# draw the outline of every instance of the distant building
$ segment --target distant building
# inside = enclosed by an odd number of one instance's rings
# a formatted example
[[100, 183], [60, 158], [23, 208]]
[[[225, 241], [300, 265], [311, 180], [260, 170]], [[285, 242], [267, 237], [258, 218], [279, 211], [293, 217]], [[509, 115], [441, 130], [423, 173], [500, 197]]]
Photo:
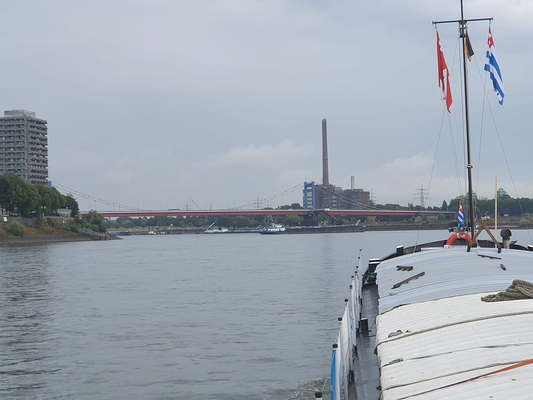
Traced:
[[0, 175], [7, 173], [12, 173], [17, 175], [26, 181], [33, 184], [47, 184], [48, 178], [47, 121], [35, 117], [35, 113], [30, 111], [19, 109], [19, 110], [4, 111], [4, 117], [0, 119]]
[[366, 191], [362, 189], [347, 189], [342, 192], [342, 195], [345, 200], [345, 205], [340, 208], [342, 209], [349, 210], [356, 209], [360, 209], [370, 204], [370, 192]]
[[[314, 204], [316, 208], [322, 209], [326, 208], [334, 210], [356, 210], [364, 208], [370, 204], [370, 192], [359, 189], [348, 189], [344, 190], [340, 187], [329, 184], [327, 185], [315, 185], [314, 190], [315, 197], [314, 200]], [[310, 204], [310, 201], [304, 198], [304, 208], [312, 208], [310, 207], [305, 207], [305, 203]]]
[[497, 198], [500, 199], [507, 199], [512, 198], [508, 194], [503, 188], [499, 188], [497, 191]]

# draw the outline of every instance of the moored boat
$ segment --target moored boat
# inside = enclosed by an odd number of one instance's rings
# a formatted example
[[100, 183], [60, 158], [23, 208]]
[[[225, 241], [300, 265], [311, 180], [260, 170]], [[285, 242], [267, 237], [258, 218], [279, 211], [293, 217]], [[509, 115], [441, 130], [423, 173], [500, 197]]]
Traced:
[[269, 225], [265, 225], [263, 228], [259, 229], [259, 233], [262, 234], [269, 234], [267, 235], [275, 234], [279, 234], [286, 233], [286, 229], [283, 225], [279, 224], [275, 224], [273, 223]]
[[209, 234], [216, 234], [227, 233], [230, 231], [226, 228], [222, 228], [220, 229], [208, 229], [204, 231], [204, 233]]
[[358, 232], [364, 232], [367, 228], [363, 225], [355, 225], [352, 224], [348, 225], [330, 225], [291, 227], [286, 227], [286, 234], [302, 234], [325, 233], [335, 233]]

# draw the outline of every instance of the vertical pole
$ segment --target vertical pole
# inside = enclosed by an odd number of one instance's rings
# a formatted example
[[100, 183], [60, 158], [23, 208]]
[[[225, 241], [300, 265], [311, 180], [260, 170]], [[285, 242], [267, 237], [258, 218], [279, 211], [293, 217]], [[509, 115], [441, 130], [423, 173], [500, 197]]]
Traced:
[[[497, 223], [498, 217], [497, 208], [498, 190], [498, 179], [496, 175], [495, 186], [495, 220], [494, 237], [497, 238]], [[497, 246], [495, 243], [495, 247], [497, 247]]]
[[474, 211], [473, 200], [472, 177], [472, 169], [470, 143], [470, 127], [468, 101], [467, 67], [467, 56], [464, 50], [465, 49], [467, 30], [467, 23], [464, 19], [463, 0], [461, 0], [461, 10], [460, 33], [460, 37], [462, 38], [463, 66], [464, 89], [465, 103], [465, 118], [466, 130], [467, 152], [467, 161], [468, 183], [469, 204], [470, 222], [471, 237], [474, 237], [475, 233]]
[[322, 119], [322, 134], [323, 156], [323, 185], [325, 186], [329, 185], [329, 176], [328, 159], [327, 136], [327, 123], [326, 119]]

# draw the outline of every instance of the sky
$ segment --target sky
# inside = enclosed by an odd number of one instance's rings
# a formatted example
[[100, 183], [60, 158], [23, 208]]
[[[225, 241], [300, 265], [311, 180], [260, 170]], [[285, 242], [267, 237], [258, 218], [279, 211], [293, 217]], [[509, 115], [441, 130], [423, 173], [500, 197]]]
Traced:
[[[322, 182], [322, 118], [328, 121], [329, 183], [349, 190], [354, 175], [356, 186], [370, 192], [376, 204], [419, 204], [420, 190], [428, 194], [425, 205], [436, 206], [465, 193], [465, 161], [460, 64], [461, 51], [457, 24], [437, 25], [451, 77], [454, 103], [448, 115], [438, 87], [435, 22], [460, 18], [460, 0], [149, 0], [62, 0], [4, 2], [0, 16], [2, 66], [0, 103], [3, 110], [25, 109], [48, 121], [49, 178], [62, 193], [73, 193], [82, 209], [117, 210], [123, 206], [146, 209], [210, 209], [275, 207], [302, 201], [303, 182]], [[494, 17], [491, 27], [505, 88], [505, 102], [500, 106], [484, 68], [489, 22], [470, 22], [469, 33], [475, 54], [468, 68], [474, 190], [479, 197], [494, 198], [496, 180], [513, 197], [533, 197], [533, 182], [530, 176], [533, 141], [530, 125], [533, 59], [533, 0], [464, 0], [465, 18]]]

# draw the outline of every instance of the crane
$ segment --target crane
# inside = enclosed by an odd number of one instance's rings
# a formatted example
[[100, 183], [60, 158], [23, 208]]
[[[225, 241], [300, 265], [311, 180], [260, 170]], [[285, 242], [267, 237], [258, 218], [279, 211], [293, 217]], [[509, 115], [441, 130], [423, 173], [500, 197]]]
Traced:
[[193, 198], [189, 196], [189, 199], [195, 204], [199, 211], [200, 210], [202, 209], [198, 206], [198, 204], [192, 199]]

